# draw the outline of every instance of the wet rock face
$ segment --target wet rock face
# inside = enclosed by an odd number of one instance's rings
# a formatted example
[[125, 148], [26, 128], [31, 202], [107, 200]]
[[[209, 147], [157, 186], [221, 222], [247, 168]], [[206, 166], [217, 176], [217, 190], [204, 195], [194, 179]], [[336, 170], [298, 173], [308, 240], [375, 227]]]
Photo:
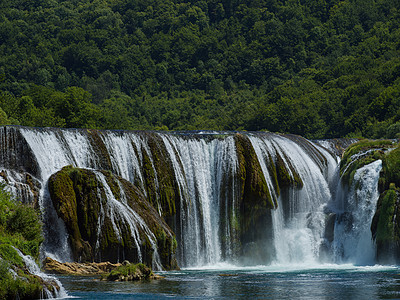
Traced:
[[65, 223], [69, 236], [74, 259], [81, 262], [103, 261], [118, 262], [126, 259], [133, 262], [143, 262], [150, 266], [159, 264], [165, 269], [172, 269], [178, 267], [175, 258], [176, 243], [174, 235], [168, 226], [142, 194], [133, 184], [107, 171], [95, 171], [75, 168], [68, 166], [51, 176], [49, 183], [49, 189], [51, 198], [58, 215]]
[[0, 127], [0, 135], [1, 139], [0, 144], [0, 159], [2, 167], [11, 170], [21, 173], [25, 172], [30, 174], [37, 178], [40, 178], [40, 169], [38, 165], [34, 154], [32, 150], [24, 138], [23, 138], [19, 128], [17, 127]]
[[389, 189], [380, 195], [377, 206], [377, 209], [372, 222], [371, 229], [377, 248], [377, 259], [379, 263], [386, 264], [400, 263], [400, 221], [399, 217], [400, 211], [400, 189], [396, 188], [393, 183]]
[[239, 164], [238, 175], [240, 186], [240, 190], [241, 194], [240, 199], [240, 213], [242, 242], [247, 243], [248, 231], [253, 231], [252, 229], [258, 226], [262, 221], [264, 215], [267, 210], [275, 207], [274, 199], [271, 198], [267, 184], [255, 152], [249, 140], [246, 136], [237, 133], [235, 140]]

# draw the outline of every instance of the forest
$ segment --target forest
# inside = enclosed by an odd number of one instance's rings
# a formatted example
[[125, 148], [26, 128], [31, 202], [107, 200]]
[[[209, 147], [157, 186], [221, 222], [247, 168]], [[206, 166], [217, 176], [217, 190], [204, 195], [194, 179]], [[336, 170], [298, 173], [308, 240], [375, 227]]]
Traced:
[[140, 130], [262, 130], [298, 134], [312, 139], [342, 137], [395, 138], [400, 136], [400, 0], [204, 0], [200, 1], [170, 0], [1, 0], [0, 5], [0, 124], [13, 124], [26, 126]]

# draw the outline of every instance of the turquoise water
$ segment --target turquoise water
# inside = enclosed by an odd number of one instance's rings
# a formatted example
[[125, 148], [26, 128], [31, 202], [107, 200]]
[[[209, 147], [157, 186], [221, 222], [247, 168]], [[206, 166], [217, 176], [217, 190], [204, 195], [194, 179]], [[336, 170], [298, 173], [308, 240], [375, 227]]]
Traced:
[[242, 268], [217, 266], [217, 268], [202, 268], [160, 273], [165, 279], [146, 282], [102, 282], [93, 277], [83, 277], [65, 276], [59, 277], [70, 297], [78, 299], [217, 299], [400, 299], [400, 268], [387, 266], [356, 267], [349, 265], [323, 265], [314, 267], [278, 266], [263, 266]]

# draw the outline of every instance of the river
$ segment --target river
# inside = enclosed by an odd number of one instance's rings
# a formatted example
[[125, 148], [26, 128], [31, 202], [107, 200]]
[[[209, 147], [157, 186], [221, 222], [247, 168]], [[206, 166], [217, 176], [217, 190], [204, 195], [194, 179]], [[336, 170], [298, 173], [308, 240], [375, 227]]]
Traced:
[[59, 277], [70, 297], [78, 299], [220, 299], [400, 299], [400, 268], [393, 266], [355, 266], [348, 264], [340, 265], [330, 264], [310, 266], [300, 265], [285, 266], [281, 265], [242, 267], [221, 264], [213, 267], [206, 267], [158, 273], [166, 278], [147, 282], [106, 282], [100, 281], [93, 277], [79, 277], [65, 276]]

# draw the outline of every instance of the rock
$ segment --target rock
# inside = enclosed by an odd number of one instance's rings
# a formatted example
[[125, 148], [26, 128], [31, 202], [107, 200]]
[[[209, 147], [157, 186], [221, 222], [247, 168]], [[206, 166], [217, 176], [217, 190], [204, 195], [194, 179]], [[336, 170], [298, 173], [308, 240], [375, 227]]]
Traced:
[[371, 231], [377, 247], [377, 259], [380, 264], [398, 264], [400, 261], [400, 221], [398, 217], [400, 214], [400, 189], [396, 188], [394, 184], [392, 184], [390, 189], [380, 195], [377, 205], [377, 209], [371, 225]]
[[161, 264], [164, 269], [177, 269], [175, 254], [177, 245], [174, 233], [146, 198], [135, 185], [108, 171], [97, 171], [75, 168], [68, 166], [52, 175], [49, 181], [49, 189], [52, 201], [59, 217], [64, 221], [69, 235], [74, 260], [82, 262], [94, 262], [109, 261], [115, 263], [123, 258], [135, 263], [142, 262], [153, 266], [154, 252], [158, 251]]
[[125, 264], [127, 265], [122, 265], [115, 269], [109, 273], [102, 276], [102, 281], [137, 281], [144, 280], [160, 279], [165, 278], [159, 275], [154, 274], [150, 268], [143, 264]]
[[99, 275], [111, 272], [113, 270], [121, 266], [121, 263], [114, 264], [109, 262], [93, 263], [81, 263], [71, 262], [61, 263], [53, 259], [46, 257], [43, 263], [43, 270], [49, 273], [55, 274], [76, 275]]

